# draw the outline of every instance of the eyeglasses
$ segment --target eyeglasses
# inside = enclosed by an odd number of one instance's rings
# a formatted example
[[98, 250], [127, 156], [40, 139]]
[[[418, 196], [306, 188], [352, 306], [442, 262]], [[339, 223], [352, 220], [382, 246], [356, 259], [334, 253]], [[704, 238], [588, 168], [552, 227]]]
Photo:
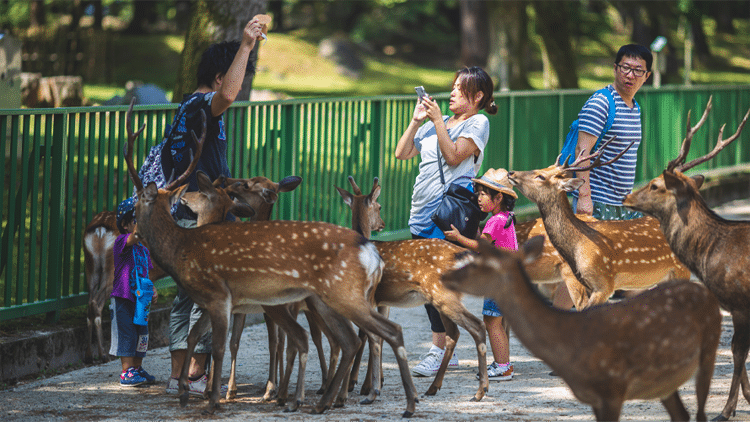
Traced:
[[642, 77], [647, 71], [643, 69], [632, 68], [626, 65], [615, 64], [623, 75], [626, 75], [632, 72], [635, 77]]

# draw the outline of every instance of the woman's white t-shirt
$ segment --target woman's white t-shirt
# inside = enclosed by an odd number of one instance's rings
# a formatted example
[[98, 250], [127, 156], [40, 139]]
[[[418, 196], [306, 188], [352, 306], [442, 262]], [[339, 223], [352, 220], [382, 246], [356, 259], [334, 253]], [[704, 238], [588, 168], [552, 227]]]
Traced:
[[[431, 219], [449, 185], [455, 183], [471, 189], [471, 178], [475, 178], [484, 158], [483, 152], [489, 138], [489, 120], [484, 114], [477, 114], [447, 130], [449, 137], [454, 143], [460, 137], [472, 140], [480, 152], [477, 158], [473, 154], [456, 166], [450, 166], [446, 164], [445, 159], [441, 155], [441, 160], [445, 181], [445, 186], [441, 181], [438, 166], [438, 151], [437, 134], [433, 122], [428, 122], [419, 128], [414, 139], [415, 146], [420, 153], [421, 160], [419, 166], [419, 171], [414, 185], [409, 222], [411, 233], [425, 237], [444, 237], [441, 231], [435, 227]], [[450, 116], [443, 116], [443, 120], [447, 121]]]

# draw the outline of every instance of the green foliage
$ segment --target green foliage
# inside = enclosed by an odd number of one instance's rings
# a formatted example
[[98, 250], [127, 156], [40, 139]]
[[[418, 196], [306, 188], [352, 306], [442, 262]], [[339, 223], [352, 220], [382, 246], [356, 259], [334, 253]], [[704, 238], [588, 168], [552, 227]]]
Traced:
[[0, 2], [0, 29], [8, 29], [22, 27], [27, 27], [29, 24], [29, 2], [12, 1], [7, 2]]

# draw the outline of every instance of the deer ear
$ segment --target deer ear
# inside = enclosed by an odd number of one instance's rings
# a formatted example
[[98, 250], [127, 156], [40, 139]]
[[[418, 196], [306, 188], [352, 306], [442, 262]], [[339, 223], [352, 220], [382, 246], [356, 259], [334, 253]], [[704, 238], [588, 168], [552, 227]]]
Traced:
[[202, 193], [209, 194], [214, 193], [216, 189], [207, 174], [199, 170], [196, 175], [199, 189]]
[[523, 256], [523, 263], [526, 265], [530, 264], [536, 261], [542, 252], [544, 244], [544, 236], [542, 235], [533, 237], [523, 244], [522, 248]]
[[665, 186], [675, 198], [676, 211], [683, 223], [687, 223], [687, 218], [690, 205], [690, 199], [692, 196], [690, 189], [684, 181], [677, 175], [675, 173], [664, 171], [663, 176], [665, 182]]
[[143, 192], [143, 197], [146, 201], [150, 202], [154, 200], [156, 197], [158, 193], [158, 189], [155, 182], [150, 182], [146, 187]]
[[278, 192], [288, 192], [293, 190], [297, 188], [302, 182], [302, 178], [298, 176], [287, 176], [279, 182], [279, 187]]
[[176, 204], [182, 197], [186, 191], [190, 184], [186, 183], [185, 184], [180, 186], [172, 191], [169, 198], [170, 202], [170, 208]]
[[381, 186], [379, 185], [377, 186], [376, 186], [370, 194], [369, 197], [370, 201], [376, 201], [379, 196], [381, 192]]
[[694, 175], [696, 176], [692, 176], [692, 178], [695, 184], [696, 184], [696, 188], [699, 189], [701, 188], [705, 180], [705, 177], [702, 175]]
[[562, 182], [561, 183], [561, 189], [566, 192], [572, 192], [576, 190], [582, 186], [585, 180], [577, 178], [573, 178], [573, 179], [566, 180]]
[[350, 207], [351, 209], [353, 201], [353, 196], [351, 193], [344, 189], [338, 187], [338, 186], [334, 186], [339, 193], [343, 199], [344, 203]]
[[241, 218], [253, 218], [256, 214], [256, 210], [249, 205], [243, 202], [235, 200], [229, 210], [234, 216]]

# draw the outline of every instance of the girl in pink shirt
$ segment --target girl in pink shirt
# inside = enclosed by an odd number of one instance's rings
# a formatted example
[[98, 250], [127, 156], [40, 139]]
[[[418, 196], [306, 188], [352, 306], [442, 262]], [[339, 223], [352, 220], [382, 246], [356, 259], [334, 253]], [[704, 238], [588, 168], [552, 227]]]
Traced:
[[[513, 210], [517, 196], [507, 178], [507, 171], [503, 169], [490, 169], [480, 178], [472, 179], [475, 184], [475, 191], [478, 196], [478, 204], [481, 210], [493, 214], [486, 223], [481, 235], [482, 238], [491, 242], [497, 247], [516, 251], [518, 247], [515, 230]], [[502, 313], [493, 300], [485, 298], [483, 309], [483, 318], [487, 330], [494, 359], [493, 363], [488, 366], [488, 373], [489, 379], [498, 381], [511, 380], [513, 376], [513, 366], [509, 359], [509, 341], [506, 333], [502, 325]], [[476, 249], [479, 241], [462, 236], [452, 225], [452, 230], [445, 233], [446, 239], [455, 241], [470, 249]]]

